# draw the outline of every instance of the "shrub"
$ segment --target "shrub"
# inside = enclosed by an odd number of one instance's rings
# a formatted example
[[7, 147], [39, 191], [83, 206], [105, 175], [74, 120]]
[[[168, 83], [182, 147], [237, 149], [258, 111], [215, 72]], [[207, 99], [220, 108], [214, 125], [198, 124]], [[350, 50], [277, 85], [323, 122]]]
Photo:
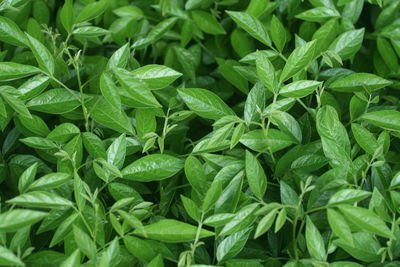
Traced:
[[400, 201], [399, 147], [400, 117], [399, 107], [400, 0], [137, 0], [65, 0], [7, 0], [0, 2], [0, 123], [2, 147], [0, 161], [0, 266], [112, 266], [238, 266], [400, 266], [399, 209]]

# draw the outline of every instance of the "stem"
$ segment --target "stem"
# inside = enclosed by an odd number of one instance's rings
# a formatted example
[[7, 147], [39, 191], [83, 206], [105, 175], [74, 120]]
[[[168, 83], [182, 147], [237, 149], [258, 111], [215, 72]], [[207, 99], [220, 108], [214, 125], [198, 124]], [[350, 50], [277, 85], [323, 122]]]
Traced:
[[191, 247], [191, 257], [193, 261], [193, 265], [195, 263], [194, 260], [195, 252], [198, 245], [198, 242], [200, 238], [200, 234], [202, 229], [204, 217], [204, 212], [202, 212], [201, 215], [201, 217], [199, 221], [197, 230], [195, 239]]
[[[268, 133], [271, 121], [269, 117], [268, 118], [268, 119], [266, 127], [264, 127], [264, 120], [262, 121], [262, 125], [261, 125], [263, 129], [264, 135], [265, 138], [268, 143], [268, 134]], [[276, 163], [273, 153], [270, 146], [269, 147], [269, 143], [268, 146], [269, 153], [274, 164]], [[272, 105], [273, 107], [277, 99], [278, 94], [276, 93], [274, 93], [273, 102], [272, 101]]]
[[85, 129], [86, 131], [90, 131], [89, 124], [89, 117], [87, 109], [85, 105], [84, 95], [83, 90], [83, 88], [80, 76], [80, 72], [79, 63], [75, 63], [77, 64], [74, 64], [77, 74], [77, 77], [80, 94], [80, 100], [82, 108], [85, 121]]

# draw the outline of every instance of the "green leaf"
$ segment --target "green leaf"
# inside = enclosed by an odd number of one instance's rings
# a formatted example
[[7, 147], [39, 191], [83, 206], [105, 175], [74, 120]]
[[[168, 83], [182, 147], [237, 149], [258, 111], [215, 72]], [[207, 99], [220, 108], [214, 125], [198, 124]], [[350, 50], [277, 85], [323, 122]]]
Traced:
[[355, 139], [360, 146], [362, 148], [368, 153], [371, 155], [374, 155], [376, 150], [380, 147], [376, 139], [372, 133], [362, 126], [358, 124], [353, 123], [351, 126], [352, 132]]
[[257, 208], [259, 204], [257, 203], [253, 203], [244, 207], [235, 214], [235, 217], [224, 226], [219, 234], [221, 236], [229, 235], [235, 233], [244, 229], [248, 227], [254, 222], [255, 217], [253, 214]]
[[62, 123], [54, 128], [47, 136], [46, 139], [53, 141], [53, 142], [66, 143], [72, 138], [77, 135], [80, 134], [80, 130], [78, 127], [71, 123]]
[[293, 50], [288, 59], [280, 75], [280, 84], [296, 74], [300, 71], [304, 69], [310, 64], [314, 57], [315, 52], [315, 48], [316, 40], [304, 44], [300, 46]]
[[244, 110], [244, 118], [247, 124], [251, 121], [256, 121], [260, 118], [259, 110], [263, 110], [264, 109], [265, 101], [265, 92], [264, 87], [260, 84], [262, 83], [257, 83], [250, 91], [246, 99]]
[[108, 4], [106, 0], [99, 0], [101, 1], [93, 2], [85, 6], [80, 12], [76, 18], [75, 23], [79, 23], [93, 19], [102, 14], [105, 10]]
[[36, 74], [40, 72], [41, 71], [37, 68], [32, 66], [11, 62], [0, 62], [0, 81], [2, 81], [13, 80], [22, 78]]
[[125, 113], [122, 109], [118, 109], [110, 104], [103, 98], [92, 99], [90, 102], [85, 102], [87, 108], [88, 108], [90, 116], [97, 122], [116, 131], [120, 133], [132, 133], [133, 131], [132, 123], [131, 122]]
[[107, 30], [99, 27], [91, 26], [85, 26], [77, 28], [73, 32], [73, 34], [78, 37], [84, 37], [90, 38], [97, 37], [108, 34], [110, 32]]
[[244, 247], [248, 239], [251, 232], [249, 228], [248, 228], [233, 234], [227, 237], [223, 240], [219, 244], [217, 248], [216, 255], [218, 262], [224, 261], [231, 258], [235, 257]]
[[204, 193], [208, 190], [207, 185], [205, 182], [207, 178], [206, 177], [203, 166], [199, 160], [195, 157], [191, 155], [190, 155], [185, 159], [184, 169], [186, 177], [193, 189], [198, 191], [198, 192], [203, 194]]
[[74, 20], [74, 9], [72, 0], [66, 0], [60, 12], [60, 19], [61, 23], [66, 31], [69, 33], [71, 33], [73, 28]]
[[143, 81], [137, 78], [131, 73], [125, 70], [121, 69], [115, 69], [114, 71], [117, 77], [119, 82], [130, 96], [134, 99], [133, 107], [138, 108], [154, 108], [161, 107], [157, 100], [152, 93], [147, 87], [147, 84]]
[[353, 233], [352, 237], [354, 245], [353, 246], [349, 243], [348, 243], [341, 239], [335, 241], [334, 244], [345, 250], [348, 254], [357, 259], [364, 262], [375, 262], [380, 260], [380, 256], [378, 252], [381, 246], [378, 240], [371, 234], [363, 232]]
[[281, 150], [291, 145], [293, 142], [292, 138], [286, 134], [278, 130], [274, 129], [269, 129], [267, 135], [261, 130], [254, 130], [244, 134], [240, 140], [240, 143], [253, 150], [259, 152], [265, 152], [270, 150], [274, 152]]
[[6, 43], [12, 44], [13, 45], [27, 47], [28, 45], [28, 41], [25, 35], [14, 21], [6, 17], [2, 16], [0, 16], [0, 40]]
[[390, 70], [395, 71], [397, 70], [398, 66], [398, 60], [396, 54], [389, 41], [385, 39], [380, 36], [378, 36], [377, 41], [377, 48], [383, 60], [389, 68]]
[[327, 211], [328, 221], [330, 226], [332, 230], [335, 234], [336, 235], [345, 242], [349, 244], [350, 246], [354, 246], [353, 240], [350, 227], [349, 226], [342, 215], [338, 212], [333, 209], [328, 209]]
[[268, 231], [271, 227], [275, 219], [277, 213], [277, 209], [274, 209], [262, 218], [258, 224], [255, 233], [254, 238], [258, 238], [259, 237]]
[[338, 207], [345, 217], [347, 221], [348, 220], [355, 224], [365, 231], [368, 232], [379, 235], [383, 237], [389, 238], [393, 238], [394, 236], [383, 220], [377, 215], [371, 211], [363, 208], [346, 205], [339, 205]]
[[318, 260], [325, 261], [327, 256], [325, 248], [324, 241], [320, 233], [310, 218], [307, 215], [306, 220], [306, 235], [305, 233], [307, 247], [309, 252], [312, 257]]
[[[193, 241], [195, 239], [197, 231], [197, 226], [195, 226], [182, 222], [172, 219], [164, 219], [159, 221], [145, 226], [144, 230], [148, 238], [165, 242], [171, 242], [176, 243]], [[214, 235], [214, 233], [205, 229], [201, 229], [199, 236], [199, 238], [204, 238], [209, 237]], [[139, 231], [135, 230], [133, 234], [142, 235]]]
[[279, 94], [285, 97], [289, 97], [300, 98], [307, 96], [312, 93], [319, 87], [321, 86], [322, 82], [306, 80], [300, 80], [291, 83], [284, 86], [279, 90]]
[[352, 30], [345, 32], [338, 36], [330, 46], [329, 49], [332, 50], [338, 54], [341, 58], [343, 60], [349, 59], [355, 55], [361, 47], [364, 35], [364, 28], [356, 30]]
[[101, 158], [106, 159], [107, 155], [106, 150], [104, 144], [100, 138], [96, 135], [90, 132], [86, 132], [82, 134], [83, 143], [85, 148], [92, 157], [96, 159]]
[[162, 180], [170, 177], [174, 175], [180, 171], [183, 167], [183, 161], [173, 156], [168, 155], [164, 154], [151, 154], [143, 157], [137, 160], [125, 167], [122, 171], [124, 178], [132, 180], [145, 182]]
[[21, 260], [20, 258], [15, 255], [12, 251], [1, 245], [0, 246], [0, 264], [3, 266], [25, 266], [25, 265]]
[[214, 35], [222, 34], [226, 34], [226, 33], [223, 27], [219, 24], [217, 20], [214, 16], [207, 12], [199, 10], [191, 11], [192, 17], [195, 22], [203, 32]]
[[53, 193], [48, 192], [44, 191], [34, 191], [17, 196], [7, 201], [9, 203], [24, 206], [30, 207], [47, 208], [59, 208], [70, 207], [74, 204], [72, 202]]
[[275, 71], [274, 67], [268, 58], [263, 54], [259, 52], [258, 54], [257, 52], [256, 63], [257, 73], [259, 78], [260, 78], [266, 88], [270, 91], [274, 93], [276, 93], [277, 89], [277, 84]]
[[181, 195], [181, 200], [186, 211], [190, 217], [196, 221], [200, 220], [200, 214], [198, 205], [192, 200], [191, 199], [186, 197], [183, 195]]
[[302, 141], [302, 132], [299, 124], [294, 117], [292, 117], [289, 113], [283, 112], [278, 112], [280, 111], [273, 113], [270, 119], [273, 124], [278, 126], [279, 129], [283, 132], [292, 137], [293, 141], [300, 144]]
[[118, 89], [115, 84], [111, 78], [107, 73], [103, 73], [100, 78], [100, 89], [103, 96], [108, 102], [116, 108], [119, 109], [121, 105], [121, 101], [120, 96], [118, 93]]
[[275, 233], [279, 231], [284, 225], [286, 221], [287, 217], [287, 213], [285, 208], [282, 208], [278, 215], [275, 226]]
[[210, 119], [217, 120], [225, 116], [236, 115], [225, 102], [212, 92], [205, 89], [195, 88], [186, 88], [184, 89], [178, 89], [178, 93], [188, 107], [199, 116]]
[[132, 73], [135, 77], [143, 81], [147, 84], [150, 89], [161, 89], [166, 87], [172, 83], [178, 78], [182, 76], [182, 74], [168, 67], [161, 65], [151, 64], [135, 69]]
[[126, 143], [126, 138], [125, 134], [122, 134], [112, 142], [112, 144], [108, 147], [107, 152], [107, 162], [121, 169], [123, 165], [125, 160], [127, 141]]
[[392, 84], [393, 83], [376, 75], [367, 73], [355, 73], [347, 76], [334, 81], [333, 83], [329, 84], [328, 88], [329, 88], [335, 91], [344, 92], [354, 92], [367, 90], [367, 92], [383, 88]]
[[370, 196], [371, 194], [372, 193], [366, 191], [354, 189], [344, 189], [337, 192], [330, 198], [329, 203], [331, 205], [343, 204], [344, 203], [349, 204], [353, 204], [354, 202], [358, 202]]
[[361, 119], [373, 125], [387, 130], [396, 131], [400, 131], [400, 113], [399, 111], [391, 110], [383, 110], [379, 111], [376, 111], [367, 113], [361, 116]]
[[32, 99], [27, 103], [27, 107], [32, 110], [38, 111], [51, 114], [63, 114], [71, 111], [75, 109], [81, 105], [78, 94], [74, 92], [65, 90], [65, 89], [60, 88], [58, 89], [51, 89]]
[[326, 156], [331, 159], [333, 165], [342, 165], [347, 164], [349, 160], [350, 150], [350, 143], [346, 129], [340, 121], [337, 113], [335, 109], [328, 105], [323, 107], [318, 111], [316, 120], [317, 122], [317, 130], [322, 139], [324, 152]]
[[38, 137], [26, 137], [28, 138], [20, 139], [21, 142], [30, 147], [38, 149], [57, 149], [57, 145], [53, 142], [44, 138]]
[[50, 173], [40, 178], [32, 183], [31, 184], [28, 188], [29, 191], [38, 190], [43, 190], [52, 189], [58, 187], [71, 180], [72, 176], [71, 174], [65, 173]]
[[8, 105], [12, 107], [13, 111], [14, 110], [22, 116], [23, 116], [26, 118], [32, 119], [32, 116], [26, 106], [23, 101], [16, 97], [16, 96], [3, 91], [4, 89], [0, 87], [0, 94]]
[[29, 41], [30, 47], [38, 63], [39, 67], [51, 76], [53, 76], [55, 68], [55, 64], [53, 56], [47, 48], [39, 41], [33, 37], [28, 34], [27, 33], [27, 37]]
[[214, 181], [211, 185], [209, 189], [208, 189], [204, 198], [203, 204], [202, 207], [203, 212], [207, 212], [216, 202], [221, 195], [222, 191], [222, 182], [220, 181]]
[[77, 220], [78, 216], [78, 213], [73, 213], [64, 220], [58, 225], [58, 226], [52, 238], [50, 243], [50, 247], [52, 247], [60, 242], [65, 239], [69, 232], [70, 233], [72, 231], [72, 227], [73, 223]]
[[[129, 44], [127, 43], [121, 47], [113, 53], [113, 54], [110, 58], [107, 64], [107, 68], [110, 70], [112, 70], [116, 68], [125, 68], [128, 63], [128, 61], [130, 57], [130, 53]], [[132, 6], [130, 7], [134, 8], [134, 6]]]
[[24, 193], [26, 190], [34, 180], [35, 177], [37, 172], [38, 166], [39, 164], [36, 162], [26, 169], [21, 175], [18, 182], [18, 189], [20, 193]]
[[262, 199], [266, 191], [267, 185], [267, 178], [263, 169], [261, 165], [255, 156], [250, 152], [246, 150], [245, 163], [246, 175], [249, 185], [249, 186], [253, 193], [257, 198]]
[[71, 267], [78, 266], [80, 265], [81, 257], [80, 252], [77, 248], [66, 260], [64, 260], [60, 266], [61, 267]]
[[243, 12], [233, 11], [226, 11], [226, 12], [234, 21], [237, 24], [253, 37], [262, 43], [268, 46], [271, 46], [271, 41], [265, 28], [261, 22], [256, 18], [249, 14]]
[[40, 221], [47, 216], [47, 213], [38, 211], [22, 209], [13, 209], [15, 210], [10, 210], [0, 214], [0, 231], [9, 232], [13, 232], [18, 230], [24, 227], [29, 226], [36, 223]]
[[310, 9], [303, 12], [295, 16], [298, 18], [306, 21], [315, 22], [322, 22], [326, 20], [331, 18], [340, 17], [340, 13], [335, 9], [327, 7], [315, 7], [317, 8]]
[[279, 19], [274, 15], [271, 20], [270, 30], [271, 32], [271, 36], [272, 40], [276, 47], [279, 51], [282, 51], [285, 45], [286, 41], [286, 30]]
[[89, 259], [94, 260], [96, 257], [96, 246], [92, 239], [82, 230], [78, 227], [77, 226], [73, 226], [73, 232], [74, 238], [79, 249], [82, 253], [86, 255]]

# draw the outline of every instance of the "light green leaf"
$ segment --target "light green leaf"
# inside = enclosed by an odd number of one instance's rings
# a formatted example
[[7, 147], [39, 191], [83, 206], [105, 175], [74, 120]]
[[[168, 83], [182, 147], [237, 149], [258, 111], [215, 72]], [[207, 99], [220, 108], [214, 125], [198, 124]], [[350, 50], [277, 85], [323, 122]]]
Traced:
[[305, 234], [308, 251], [312, 257], [318, 260], [325, 261], [326, 259], [326, 252], [325, 248], [324, 241], [320, 233], [310, 218], [310, 217], [307, 216], [306, 223], [306, 234]]
[[261, 22], [256, 18], [249, 14], [243, 12], [233, 11], [226, 11], [226, 12], [235, 22], [237, 24], [247, 32], [254, 38], [256, 39], [262, 43], [268, 46], [271, 46], [271, 41], [265, 28]]
[[376, 75], [368, 73], [354, 73], [334, 81], [333, 83], [329, 84], [328, 88], [329, 88], [335, 91], [344, 92], [351, 92], [362, 91], [366, 90], [369, 92], [383, 88], [392, 84], [392, 82], [382, 78]]
[[255, 156], [250, 152], [246, 150], [245, 163], [246, 175], [249, 185], [249, 186], [253, 193], [257, 198], [262, 199], [266, 191], [267, 185], [267, 178], [263, 169], [261, 165]]
[[280, 75], [280, 82], [282, 83], [296, 74], [300, 71], [304, 69], [310, 64], [314, 57], [315, 51], [316, 41], [314, 40], [300, 46], [293, 50], [288, 59]]
[[7, 232], [14, 232], [24, 227], [29, 226], [36, 223], [40, 221], [47, 216], [47, 213], [38, 211], [23, 209], [13, 209], [15, 210], [10, 210], [0, 214], [0, 231]]
[[363, 28], [361, 29], [348, 31], [338, 36], [330, 46], [329, 49], [332, 50], [338, 54], [341, 58], [343, 60], [349, 59], [355, 55], [361, 47], [364, 35], [364, 30]]
[[345, 242], [346, 242], [351, 246], [353, 246], [353, 240], [350, 227], [349, 226], [341, 214], [333, 209], [328, 209], [327, 212], [328, 221], [331, 228], [334, 233]]
[[42, 43], [33, 37], [28, 34], [27, 33], [27, 37], [29, 41], [30, 47], [38, 63], [39, 67], [51, 76], [53, 76], [55, 68], [55, 64], [53, 55], [50, 52]]
[[60, 173], [51, 173], [44, 176], [33, 182], [28, 188], [29, 191], [38, 190], [45, 190], [54, 188], [58, 187], [71, 180], [72, 176], [71, 174], [58, 172]]
[[346, 205], [339, 205], [338, 207], [345, 217], [345, 218], [358, 226], [367, 232], [379, 235], [383, 237], [390, 238], [394, 238], [394, 236], [390, 229], [386, 225], [384, 221], [377, 215], [371, 211], [363, 208]]
[[0, 62], [0, 81], [2, 81], [13, 80], [22, 78], [36, 74], [40, 72], [41, 71], [37, 68], [32, 66], [11, 62]]
[[244, 247], [248, 239], [251, 232], [251, 227], [250, 229], [248, 228], [233, 234], [227, 237], [219, 243], [219, 244], [216, 251], [216, 255], [218, 262], [224, 261], [231, 258], [235, 257]]
[[0, 264], [3, 266], [25, 266], [25, 265], [21, 260], [20, 258], [15, 255], [12, 251], [1, 245], [0, 246]]
[[257, 53], [256, 61], [256, 65], [257, 71], [258, 76], [266, 88], [270, 91], [274, 93], [276, 93], [277, 89], [277, 84], [275, 71], [274, 67], [270, 61], [265, 55], [261, 53]]
[[300, 80], [291, 83], [284, 86], [279, 90], [279, 94], [286, 97], [302, 98], [314, 92], [317, 88], [321, 86], [322, 82], [307, 80]]
[[53, 193], [48, 192], [44, 191], [34, 191], [17, 196], [7, 201], [9, 203], [23, 206], [43, 208], [59, 208], [70, 207], [74, 204], [72, 202]]
[[[197, 226], [195, 226], [182, 222], [172, 219], [164, 219], [157, 222], [144, 226], [144, 230], [148, 238], [165, 242], [171, 242], [176, 243], [193, 241], [195, 239], [197, 231]], [[199, 235], [200, 238], [204, 238], [209, 237], [214, 235], [214, 233], [208, 230], [202, 229]], [[141, 236], [142, 235], [139, 231], [135, 230], [134, 233]]]
[[131, 72], [135, 77], [143, 81], [148, 85], [150, 89], [161, 89], [166, 87], [172, 83], [178, 78], [183, 75], [182, 74], [168, 67], [161, 65], [151, 64], [138, 68]]
[[203, 32], [214, 35], [222, 34], [226, 34], [226, 33], [223, 27], [222, 27], [214, 16], [207, 12], [199, 10], [191, 11], [192, 17], [195, 22]]
[[361, 119], [364, 120], [373, 125], [387, 130], [396, 131], [400, 131], [400, 113], [399, 111], [391, 110], [382, 110], [380, 111], [376, 111], [367, 113], [361, 116]]
[[65, 90], [65, 89], [60, 88], [58, 89], [51, 89], [32, 99], [27, 103], [27, 107], [32, 110], [38, 111], [51, 114], [63, 114], [71, 111], [75, 109], [81, 105], [78, 94], [74, 93], [75, 92]]
[[28, 41], [24, 33], [23, 33], [15, 22], [8, 18], [3, 16], [0, 16], [0, 40], [6, 43], [12, 44], [13, 45], [27, 47], [28, 45]]
[[145, 182], [162, 180], [170, 177], [174, 175], [180, 171], [183, 167], [183, 161], [173, 156], [168, 155], [164, 154], [153, 154], [142, 157], [130, 164], [121, 171], [125, 179]]
[[221, 99], [217, 95], [210, 91], [205, 89], [195, 88], [186, 88], [184, 89], [178, 89], [178, 93], [188, 107], [194, 112], [200, 116], [206, 118], [216, 120], [221, 118], [225, 116], [236, 115], [231, 108]]
[[85, 6], [80, 12], [77, 17], [75, 21], [75, 23], [79, 23], [90, 20], [95, 18], [104, 12], [107, 6], [108, 2], [109, 1], [104, 0], [100, 0], [100, 1], [93, 2]]

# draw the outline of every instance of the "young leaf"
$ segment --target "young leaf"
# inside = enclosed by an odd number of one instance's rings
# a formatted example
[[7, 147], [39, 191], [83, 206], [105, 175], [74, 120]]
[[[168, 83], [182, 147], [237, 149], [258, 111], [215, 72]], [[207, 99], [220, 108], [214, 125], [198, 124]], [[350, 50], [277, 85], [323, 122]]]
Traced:
[[[144, 226], [144, 230], [148, 238], [161, 241], [168, 242], [178, 243], [183, 242], [188, 242], [194, 240], [196, 236], [197, 231], [197, 227], [189, 224], [185, 223], [172, 219], [164, 219], [155, 223]], [[199, 237], [204, 238], [209, 237], [214, 235], [214, 233], [204, 229], [201, 229]], [[135, 229], [134, 233], [140, 236], [144, 235]]]
[[328, 221], [330, 226], [335, 234], [345, 242], [346, 242], [352, 246], [354, 245], [352, 237], [351, 230], [349, 226], [341, 214], [333, 209], [328, 209], [327, 211]]
[[357, 225], [365, 231], [379, 235], [388, 238], [392, 238], [393, 234], [382, 219], [377, 215], [371, 211], [363, 208], [346, 205], [339, 205], [339, 210], [342, 212], [346, 219]]
[[178, 89], [178, 93], [188, 107], [194, 112], [200, 116], [206, 118], [210, 119], [217, 120], [225, 116], [236, 115], [225, 102], [212, 92], [205, 89], [195, 88], [186, 88], [184, 89]]
[[182, 160], [172, 156], [164, 154], [151, 154], [143, 157], [137, 160], [125, 167], [122, 171], [123, 177], [126, 179], [145, 182], [162, 180], [170, 177], [176, 174], [183, 168], [183, 164]]
[[304, 69], [307, 65], [311, 63], [312, 59], [314, 58], [315, 50], [315, 44], [316, 44], [315, 40], [304, 44], [299, 47], [296, 48], [290, 55], [280, 75], [280, 80], [279, 78], [280, 83], [282, 83], [296, 74], [300, 71]]
[[255, 156], [250, 152], [246, 150], [245, 164], [246, 172], [247, 179], [250, 187], [253, 193], [257, 198], [262, 199], [265, 193], [267, 186], [267, 178], [263, 169], [261, 165]]
[[307, 215], [306, 220], [306, 236], [305, 234], [307, 247], [310, 254], [313, 258], [323, 261], [326, 259], [326, 252], [325, 248], [324, 241], [320, 233], [310, 218]]
[[399, 111], [391, 110], [383, 110], [379, 111], [376, 111], [367, 113], [361, 116], [361, 120], [362, 119], [375, 126], [380, 127], [387, 130], [396, 131], [400, 131], [400, 113]]
[[271, 41], [266, 30], [263, 25], [258, 19], [247, 13], [235, 11], [226, 11], [226, 12], [235, 22], [237, 24], [247, 32], [254, 38], [256, 39], [262, 43], [268, 46], [271, 46]]
[[33, 37], [28, 34], [27, 33], [27, 37], [29, 41], [30, 47], [38, 63], [39, 67], [51, 76], [53, 76], [55, 68], [55, 64], [53, 55], [50, 52], [42, 43]]

